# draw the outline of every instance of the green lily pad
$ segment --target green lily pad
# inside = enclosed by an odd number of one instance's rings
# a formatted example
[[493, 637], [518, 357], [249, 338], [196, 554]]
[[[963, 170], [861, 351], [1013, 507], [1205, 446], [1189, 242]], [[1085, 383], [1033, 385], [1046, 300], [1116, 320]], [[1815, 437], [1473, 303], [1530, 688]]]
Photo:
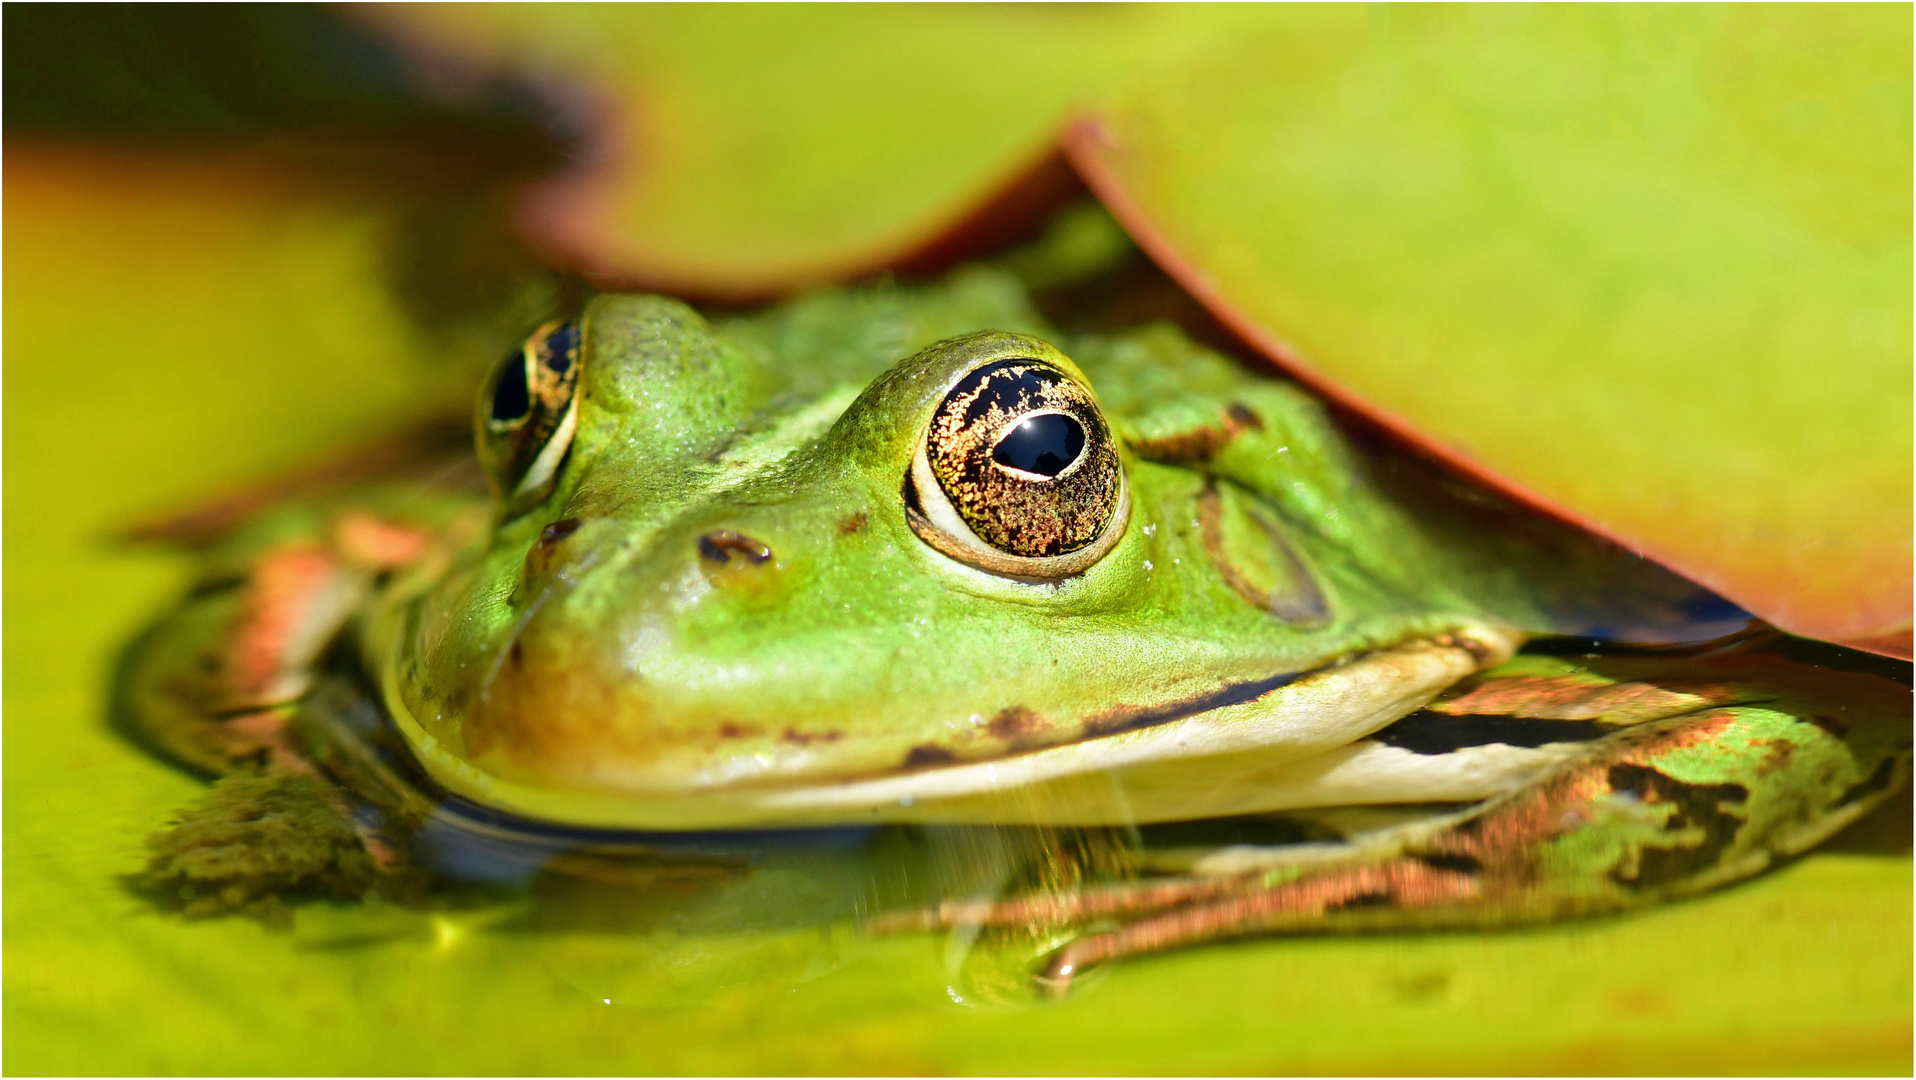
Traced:
[[1462, 8], [1298, 13], [1210, 46], [1204, 62], [1134, 85], [1073, 137], [1073, 159], [1134, 236], [1196, 296], [1314, 387], [1372, 414], [1455, 465], [1655, 558], [1798, 634], [1904, 650], [1911, 618], [1911, 16], [1907, 7]]

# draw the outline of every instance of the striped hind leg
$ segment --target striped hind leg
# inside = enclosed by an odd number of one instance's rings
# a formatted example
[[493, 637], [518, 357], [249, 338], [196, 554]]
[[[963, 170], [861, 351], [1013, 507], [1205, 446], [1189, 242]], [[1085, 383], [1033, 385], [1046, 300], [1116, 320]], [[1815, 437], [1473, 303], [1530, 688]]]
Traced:
[[1251, 934], [1504, 926], [1613, 911], [1706, 891], [1754, 874], [1819, 842], [1894, 790], [1908, 769], [1908, 713], [1843, 728], [1768, 708], [1732, 707], [1667, 718], [1610, 734], [1516, 789], [1462, 813], [1387, 830], [1341, 850], [1271, 851], [1265, 865], [1225, 876], [1152, 879], [982, 904], [951, 903], [918, 915], [918, 925], [995, 924], [1119, 924], [1078, 938], [1050, 954], [1040, 978], [1059, 991], [1085, 968], [1110, 960]]

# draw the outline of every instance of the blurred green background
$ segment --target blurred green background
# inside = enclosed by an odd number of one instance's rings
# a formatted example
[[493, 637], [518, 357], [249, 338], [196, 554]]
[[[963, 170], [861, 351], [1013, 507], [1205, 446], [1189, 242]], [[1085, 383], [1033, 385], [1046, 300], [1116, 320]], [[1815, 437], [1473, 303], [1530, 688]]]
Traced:
[[[1809, 858], [1727, 893], [1645, 914], [1516, 933], [1247, 941], [1117, 965], [1060, 1003], [1040, 1002], [952, 964], [957, 944], [938, 937], [867, 940], [842, 926], [746, 918], [674, 919], [678, 895], [613, 919], [527, 920], [513, 903], [439, 911], [312, 904], [286, 933], [238, 919], [190, 922], [154, 911], [121, 885], [143, 860], [142, 838], [201, 785], [120, 741], [106, 723], [115, 652], [184, 585], [183, 559], [111, 539], [130, 520], [201, 499], [461, 400], [467, 374], [509, 330], [511, 283], [536, 265], [508, 230], [518, 186], [564, 162], [590, 159], [587, 116], [530, 79], [419, 72], [417, 55], [326, 8], [61, 9], [6, 6], [5, 700], [5, 1070], [12, 1073], [609, 1072], [1907, 1073], [1911, 1066], [1911, 870], [1906, 799]], [[1015, 137], [980, 167], [980, 177], [1018, 157]], [[1093, 43], [1109, 31], [1090, 21], [1065, 28]], [[1121, 42], [1082, 62], [1122, 63]]]

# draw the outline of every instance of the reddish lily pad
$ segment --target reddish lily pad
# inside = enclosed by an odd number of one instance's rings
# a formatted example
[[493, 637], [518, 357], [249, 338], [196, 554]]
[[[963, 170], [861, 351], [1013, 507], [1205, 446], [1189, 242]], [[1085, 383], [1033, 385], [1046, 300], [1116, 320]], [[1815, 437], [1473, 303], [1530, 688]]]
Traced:
[[1344, 31], [1299, 36], [1275, 27], [1218, 44], [1204, 64], [1132, 92], [1071, 138], [1072, 159], [1137, 240], [1215, 313], [1319, 390], [1368, 412], [1455, 465], [1668, 564], [1794, 633], [1907, 653], [1911, 595], [1910, 11], [1906, 8], [1459, 9], [1344, 15]]
[[364, 9], [360, 14], [428, 51], [471, 65], [513, 68], [579, 96], [595, 150], [591, 159], [527, 194], [521, 225], [546, 254], [599, 280], [703, 297], [763, 297], [896, 264], [1046, 158], [1086, 87], [1107, 84], [1180, 33], [1180, 15], [1144, 8], [1094, 14], [1068, 8], [991, 6], [715, 7], [669, 5], [405, 5]]

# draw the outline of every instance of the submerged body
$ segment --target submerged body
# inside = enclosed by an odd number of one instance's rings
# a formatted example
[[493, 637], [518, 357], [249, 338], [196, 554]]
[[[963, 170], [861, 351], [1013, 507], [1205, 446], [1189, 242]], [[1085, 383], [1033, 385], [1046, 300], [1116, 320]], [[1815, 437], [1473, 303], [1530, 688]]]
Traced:
[[[1051, 328], [1008, 273], [976, 268], [935, 287], [830, 293], [715, 325], [667, 298], [606, 295], [537, 331], [480, 394], [477, 438], [492, 498], [406, 484], [283, 508], [227, 539], [215, 558], [233, 584], [203, 593], [134, 663], [142, 728], [177, 755], [218, 773], [246, 767], [364, 784], [304, 705], [319, 671], [351, 667], [425, 776], [421, 786], [538, 821], [597, 829], [680, 830], [902, 822], [1101, 827], [1332, 807], [1445, 803], [1445, 811], [1324, 855], [1237, 851], [1190, 857], [1176, 878], [1045, 900], [1053, 920], [1179, 912], [1184, 931], [1144, 930], [1053, 967], [1224, 933], [1328, 919], [1355, 899], [1420, 924], [1549, 917], [1693, 890], [1745, 875], [1826, 835], [1895, 785], [1908, 752], [1907, 697], [1882, 679], [1821, 688], [1792, 713], [1727, 669], [1671, 687], [1544, 658], [1510, 658], [1528, 634], [1583, 629], [1574, 595], [1601, 558], [1527, 535], [1471, 533], [1468, 520], [1394, 497], [1308, 395], [1243, 371], [1164, 324], [1097, 336]], [[1403, 727], [1410, 715], [1529, 723], [1525, 738], [1491, 738], [1467, 725]], [[1027, 907], [944, 908], [931, 919], [1029, 920]], [[1735, 827], [1703, 823], [1682, 794], [1702, 785]], [[403, 851], [360, 817], [374, 864], [403, 863]], [[1639, 872], [1649, 850], [1692, 853], [1647, 879]], [[1645, 618], [1675, 601], [1652, 595], [1612, 607]], [[1853, 713], [1838, 727], [1813, 718], [1822, 699]]]

